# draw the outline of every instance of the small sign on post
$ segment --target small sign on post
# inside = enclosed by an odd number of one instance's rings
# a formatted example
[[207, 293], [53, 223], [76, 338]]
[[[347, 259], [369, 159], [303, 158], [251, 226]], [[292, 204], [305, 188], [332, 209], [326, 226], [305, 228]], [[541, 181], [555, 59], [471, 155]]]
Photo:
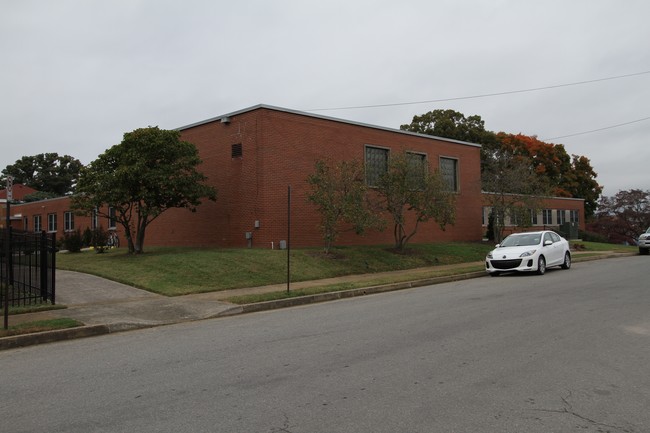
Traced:
[[9, 175], [6, 180], [6, 199], [9, 201], [13, 200], [13, 177]]

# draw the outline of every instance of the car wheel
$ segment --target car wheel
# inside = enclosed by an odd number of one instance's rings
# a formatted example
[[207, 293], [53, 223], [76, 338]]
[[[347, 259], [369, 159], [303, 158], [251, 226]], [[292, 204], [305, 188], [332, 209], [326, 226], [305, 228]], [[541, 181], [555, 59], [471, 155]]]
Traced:
[[571, 257], [569, 252], [566, 252], [563, 264], [561, 265], [562, 269], [569, 269], [571, 266]]
[[642, 255], [648, 255], [649, 251], [650, 251], [650, 249], [646, 248], [643, 248], [639, 247], [639, 254]]
[[546, 271], [546, 262], [544, 256], [540, 256], [538, 260], [538, 268], [537, 273], [540, 275], [544, 275], [544, 274]]
[[489, 275], [492, 277], [494, 277], [499, 276], [499, 272], [491, 272]]

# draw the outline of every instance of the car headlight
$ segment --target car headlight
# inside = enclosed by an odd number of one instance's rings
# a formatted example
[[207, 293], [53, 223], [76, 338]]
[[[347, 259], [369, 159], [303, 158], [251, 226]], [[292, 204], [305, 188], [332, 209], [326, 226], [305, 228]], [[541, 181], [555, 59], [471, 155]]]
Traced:
[[535, 255], [536, 250], [530, 250], [521, 254], [519, 257], [528, 257], [533, 255], [534, 253]]
[[493, 257], [493, 256], [492, 252], [491, 252], [487, 254], [487, 259], [492, 259]]

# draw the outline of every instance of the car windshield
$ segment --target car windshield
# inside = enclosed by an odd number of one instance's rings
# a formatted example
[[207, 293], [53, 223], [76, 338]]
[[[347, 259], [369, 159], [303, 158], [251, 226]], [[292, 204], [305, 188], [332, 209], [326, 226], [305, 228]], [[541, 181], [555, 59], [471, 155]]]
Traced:
[[650, 226], [646, 231], [646, 233], [650, 234]]
[[539, 245], [541, 238], [541, 233], [536, 233], [534, 234], [523, 234], [511, 235], [504, 239], [500, 246], [502, 247], [525, 246]]

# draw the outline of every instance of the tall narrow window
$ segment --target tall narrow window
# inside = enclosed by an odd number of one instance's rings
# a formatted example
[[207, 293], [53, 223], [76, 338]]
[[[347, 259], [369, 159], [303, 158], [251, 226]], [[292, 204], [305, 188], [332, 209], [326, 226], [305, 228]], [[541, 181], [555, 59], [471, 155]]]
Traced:
[[532, 209], [530, 210], [531, 216], [531, 224], [534, 226], [538, 225], [538, 218], [537, 211], [536, 209]]
[[53, 213], [49, 214], [48, 215], [48, 232], [56, 232], [57, 230], [57, 214]]
[[564, 224], [566, 221], [566, 214], [565, 210], [557, 210], [557, 221], [558, 225]]
[[68, 232], [70, 231], [74, 231], [74, 213], [69, 211], [68, 211], [64, 213], [64, 231]]
[[553, 224], [552, 219], [552, 210], [550, 209], [545, 209], [543, 210], [542, 211], [542, 223], [545, 225], [551, 225]]
[[440, 157], [440, 172], [443, 178], [447, 184], [450, 191], [458, 191], [458, 159], [453, 158]]
[[91, 218], [91, 229], [93, 230], [99, 228], [98, 219], [98, 213], [97, 209], [95, 209], [92, 211]]
[[577, 210], [571, 210], [570, 213], [570, 222], [573, 223], [578, 223], [579, 221], [579, 211]]
[[42, 230], [41, 219], [41, 215], [34, 215], [33, 219], [34, 223], [34, 232], [39, 232]]
[[109, 207], [108, 212], [108, 228], [111, 229], [115, 229], [116, 227], [116, 211], [114, 207]]
[[374, 187], [378, 186], [381, 176], [387, 172], [389, 151], [388, 149], [369, 146], [366, 146], [365, 151], [365, 164], [366, 184], [369, 186]]

